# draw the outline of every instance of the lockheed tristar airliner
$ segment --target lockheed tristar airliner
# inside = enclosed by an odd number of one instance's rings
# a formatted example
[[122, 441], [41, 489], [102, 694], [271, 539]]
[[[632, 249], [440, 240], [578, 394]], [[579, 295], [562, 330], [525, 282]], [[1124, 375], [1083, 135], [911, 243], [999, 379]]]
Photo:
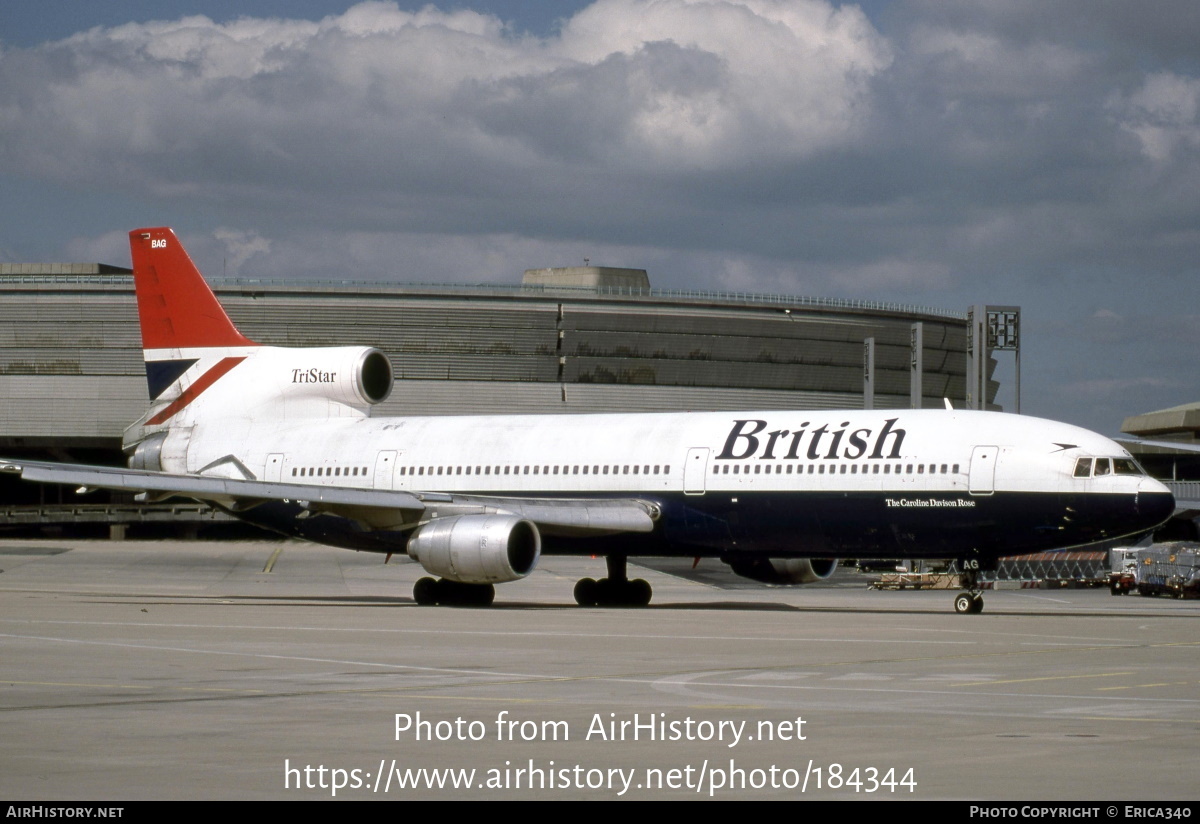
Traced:
[[29, 480], [137, 492], [145, 502], [180, 496], [206, 501], [256, 525], [323, 544], [382, 553], [404, 552], [430, 572], [413, 587], [417, 604], [491, 604], [495, 585], [528, 576], [543, 552], [606, 557], [608, 577], [578, 581], [573, 595], [580, 605], [645, 605], [652, 596], [647, 581], [627, 578], [627, 558], [641, 556], [717, 557], [740, 575], [768, 583], [806, 583], [829, 577], [840, 558], [953, 559], [964, 576], [954, 609], [968, 614], [982, 610], [977, 573], [995, 568], [997, 558], [1146, 533], [1173, 514], [1173, 496], [1114, 441], [1075, 426], [1011, 414], [956, 410], [854, 410], [371, 418], [369, 411], [393, 390], [392, 366], [382, 351], [362, 346], [298, 349], [259, 345], [239, 334], [170, 228], [148, 228], [129, 233], [150, 403], [147, 413], [125, 433], [130, 469], [20, 461], [1, 464]]

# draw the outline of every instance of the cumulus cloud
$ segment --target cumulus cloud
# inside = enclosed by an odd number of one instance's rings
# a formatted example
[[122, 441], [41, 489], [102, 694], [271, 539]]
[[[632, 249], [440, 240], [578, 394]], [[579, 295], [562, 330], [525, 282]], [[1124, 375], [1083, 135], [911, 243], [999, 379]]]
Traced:
[[1111, 105], [1122, 127], [1137, 137], [1143, 153], [1154, 161], [1166, 161], [1178, 152], [1200, 149], [1200, 78], [1182, 76], [1169, 72], [1160, 72], [1149, 75], [1138, 89], [1127, 95], [1114, 96]]
[[269, 253], [271, 249], [271, 242], [256, 232], [239, 230], [222, 227], [217, 229], [214, 233], [214, 237], [225, 246], [223, 273], [234, 277], [239, 274], [247, 260], [256, 255]]
[[376, 194], [396, 186], [478, 194], [487, 190], [487, 170], [544, 174], [565, 160], [632, 169], [674, 165], [712, 167], [731, 157], [808, 154], [853, 138], [869, 105], [867, 82], [888, 60], [886, 48], [860, 11], [852, 7], [836, 10], [820, 0], [747, 0], [743, 3], [684, 0], [602, 0], [567, 23], [561, 35], [545, 42], [510, 36], [499, 19], [470, 11], [401, 11], [392, 3], [367, 2], [319, 22], [243, 18], [221, 25], [203, 17], [93, 29], [62, 41], [8, 53], [0, 62], [0, 164], [62, 179], [150, 189], [159, 195], [264, 198], [284, 180], [301, 190], [353, 187]]

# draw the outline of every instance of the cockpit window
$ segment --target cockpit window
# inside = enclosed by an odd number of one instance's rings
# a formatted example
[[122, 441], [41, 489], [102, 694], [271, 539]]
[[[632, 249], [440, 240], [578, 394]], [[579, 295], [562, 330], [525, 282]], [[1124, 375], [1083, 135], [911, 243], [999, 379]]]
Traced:
[[1133, 458], [1077, 458], [1073, 472], [1073, 477], [1084, 479], [1094, 476], [1099, 477], [1112, 474], [1130, 476], [1143, 476], [1147, 474], [1142, 466]]
[[1115, 474], [1120, 475], [1141, 475], [1145, 474], [1141, 467], [1135, 460], [1127, 458], [1115, 458], [1113, 461]]

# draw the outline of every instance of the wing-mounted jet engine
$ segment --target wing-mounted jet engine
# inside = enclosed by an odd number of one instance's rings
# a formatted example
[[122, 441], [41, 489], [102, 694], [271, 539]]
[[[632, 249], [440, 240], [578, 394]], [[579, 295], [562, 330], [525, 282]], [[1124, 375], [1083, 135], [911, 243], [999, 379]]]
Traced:
[[490, 605], [494, 597], [494, 584], [514, 581], [529, 575], [537, 564], [541, 551], [541, 539], [536, 526], [530, 521], [514, 515], [495, 514], [491, 515], [466, 515], [436, 519], [418, 528], [409, 541], [407, 551], [428, 573], [441, 576], [441, 580], [423, 578], [414, 586], [414, 599], [421, 605], [439, 604]]

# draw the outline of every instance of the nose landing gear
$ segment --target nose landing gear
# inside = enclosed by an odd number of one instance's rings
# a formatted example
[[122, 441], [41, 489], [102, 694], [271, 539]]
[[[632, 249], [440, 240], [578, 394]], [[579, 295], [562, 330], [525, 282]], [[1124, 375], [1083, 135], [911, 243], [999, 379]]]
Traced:
[[960, 562], [961, 574], [960, 572], [961, 583], [964, 590], [954, 597], [954, 611], [959, 614], [978, 614], [983, 611], [984, 601], [978, 586], [979, 562], [973, 559]]

